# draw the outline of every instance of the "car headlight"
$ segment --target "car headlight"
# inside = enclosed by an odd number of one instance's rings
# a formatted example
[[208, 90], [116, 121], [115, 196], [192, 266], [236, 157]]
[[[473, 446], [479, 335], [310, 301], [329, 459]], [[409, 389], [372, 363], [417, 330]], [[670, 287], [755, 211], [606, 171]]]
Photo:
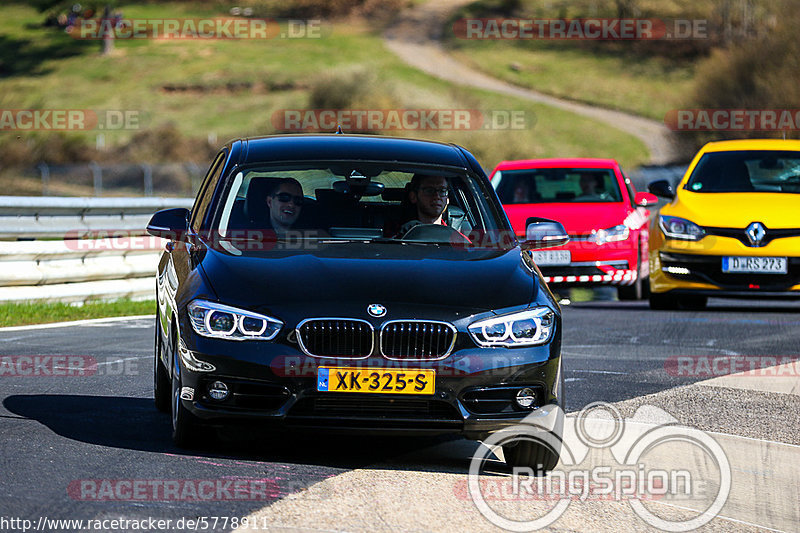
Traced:
[[551, 338], [555, 325], [555, 315], [551, 309], [544, 307], [540, 307], [481, 320], [470, 325], [468, 329], [474, 341], [479, 345], [484, 347], [497, 346], [513, 347], [539, 345], [547, 343]]
[[589, 238], [589, 241], [601, 245], [609, 242], [622, 241], [627, 240], [630, 234], [629, 228], [623, 224], [620, 224], [606, 229], [594, 230]]
[[260, 340], [273, 340], [284, 325], [280, 320], [246, 310], [239, 309], [221, 304], [202, 300], [194, 300], [188, 306], [189, 317], [194, 331], [202, 336], [235, 340], [255, 339]]
[[694, 241], [700, 240], [706, 236], [706, 232], [703, 228], [692, 222], [682, 218], [670, 216], [659, 215], [659, 226], [666, 237], [676, 239]]

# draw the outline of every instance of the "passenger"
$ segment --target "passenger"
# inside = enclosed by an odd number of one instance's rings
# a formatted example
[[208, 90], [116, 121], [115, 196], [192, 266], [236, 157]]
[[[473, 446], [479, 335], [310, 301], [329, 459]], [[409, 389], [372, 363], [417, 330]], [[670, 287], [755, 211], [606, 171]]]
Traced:
[[530, 185], [527, 178], [516, 178], [515, 184], [512, 203], [517, 204], [530, 203]]
[[267, 196], [266, 201], [270, 213], [269, 222], [278, 237], [284, 237], [287, 233], [297, 221], [300, 215], [305, 200], [303, 193], [302, 185], [295, 178], [284, 178], [279, 181], [277, 186], [272, 193]]

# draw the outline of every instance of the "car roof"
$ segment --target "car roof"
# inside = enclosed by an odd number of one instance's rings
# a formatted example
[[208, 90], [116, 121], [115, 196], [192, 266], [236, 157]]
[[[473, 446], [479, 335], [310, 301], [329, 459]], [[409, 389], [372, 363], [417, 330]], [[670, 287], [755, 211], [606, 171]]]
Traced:
[[777, 150], [800, 151], [800, 140], [768, 139], [742, 139], [740, 140], [730, 140], [710, 142], [703, 146], [699, 153], [729, 151], [752, 150]]
[[600, 168], [605, 169], [616, 168], [619, 166], [616, 160], [612, 159], [590, 158], [550, 158], [548, 159], [538, 159], [522, 160], [504, 161], [497, 165], [495, 170], [511, 170], [533, 168]]
[[291, 134], [238, 139], [227, 143], [232, 147], [239, 143], [241, 150], [238, 163], [245, 164], [278, 161], [351, 160], [391, 161], [452, 166], [466, 169], [469, 165], [461, 148], [455, 145], [422, 140], [366, 135], [336, 134]]

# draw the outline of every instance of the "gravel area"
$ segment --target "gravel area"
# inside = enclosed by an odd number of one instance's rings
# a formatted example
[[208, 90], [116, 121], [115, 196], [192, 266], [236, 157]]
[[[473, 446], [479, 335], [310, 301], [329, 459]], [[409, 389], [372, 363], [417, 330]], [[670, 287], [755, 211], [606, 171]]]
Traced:
[[620, 410], [623, 416], [631, 416], [639, 406], [650, 405], [663, 409], [684, 425], [706, 431], [711, 431], [752, 438], [770, 440], [789, 444], [800, 445], [800, 396], [793, 394], [783, 394], [695, 384], [621, 402], [615, 404]]

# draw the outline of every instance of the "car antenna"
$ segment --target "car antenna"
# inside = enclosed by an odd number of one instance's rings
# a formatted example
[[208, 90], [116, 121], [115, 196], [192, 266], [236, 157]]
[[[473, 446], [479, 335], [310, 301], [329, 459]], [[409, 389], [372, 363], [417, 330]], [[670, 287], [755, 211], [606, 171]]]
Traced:
[[337, 124], [337, 129], [335, 133], [336, 134], [343, 134], [343, 132], [341, 124], [339, 124], [338, 126]]

